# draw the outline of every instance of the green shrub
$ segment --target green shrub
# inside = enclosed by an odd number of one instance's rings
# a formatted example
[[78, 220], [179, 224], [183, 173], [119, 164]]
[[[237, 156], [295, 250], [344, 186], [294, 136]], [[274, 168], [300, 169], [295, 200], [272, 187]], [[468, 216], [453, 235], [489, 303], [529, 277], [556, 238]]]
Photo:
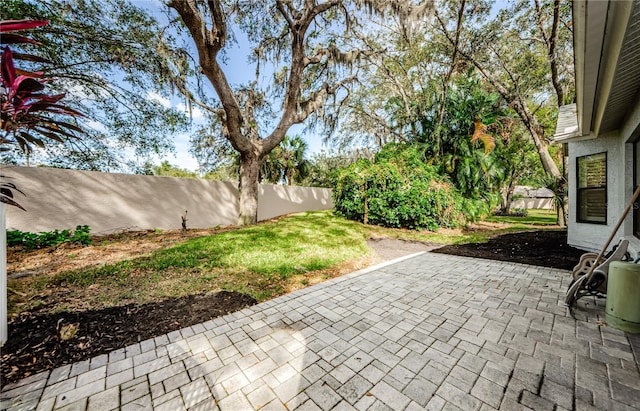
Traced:
[[333, 191], [336, 212], [348, 219], [389, 227], [434, 230], [440, 227], [457, 227], [465, 222], [463, 211], [463, 199], [451, 184], [448, 179], [437, 172], [436, 168], [426, 164], [419, 149], [413, 146], [388, 145], [376, 156], [375, 161], [361, 160], [340, 171]]
[[15, 246], [22, 245], [27, 250], [43, 248], [57, 245], [68, 242], [86, 245], [91, 244], [90, 226], [86, 225], [78, 225], [72, 233], [69, 229], [61, 230], [55, 230], [48, 232], [33, 233], [29, 232], [23, 232], [19, 230], [7, 230], [7, 242], [8, 246]]
[[496, 216], [520, 217], [527, 217], [528, 215], [528, 210], [526, 209], [511, 209], [509, 213], [505, 213], [504, 211], [500, 210], [494, 212], [493, 215]]
[[492, 215], [492, 211], [500, 202], [500, 193], [485, 193], [483, 197], [479, 198], [463, 198], [462, 203], [462, 208], [466, 218], [470, 222], [478, 221]]

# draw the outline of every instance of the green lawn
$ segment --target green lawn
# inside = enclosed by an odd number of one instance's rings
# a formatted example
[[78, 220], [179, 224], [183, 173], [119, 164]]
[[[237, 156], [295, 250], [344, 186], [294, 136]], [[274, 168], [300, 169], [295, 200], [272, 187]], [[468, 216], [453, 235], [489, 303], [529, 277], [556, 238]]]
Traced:
[[147, 256], [91, 268], [64, 272], [56, 275], [10, 280], [10, 287], [19, 292], [10, 295], [9, 310], [11, 314], [40, 305], [46, 305], [48, 311], [62, 311], [82, 307], [97, 308], [134, 302], [140, 304], [169, 297], [176, 297], [219, 290], [237, 291], [249, 294], [262, 301], [291, 291], [375, 263], [374, 255], [367, 245], [366, 239], [373, 237], [399, 238], [448, 244], [486, 241], [490, 236], [532, 228], [532, 216], [503, 228], [488, 227], [465, 230], [442, 230], [437, 233], [385, 228], [365, 225], [334, 216], [330, 211], [297, 214], [252, 226], [191, 239], [170, 247], [158, 250]]
[[526, 211], [528, 215], [525, 217], [497, 216], [489, 217], [486, 221], [502, 223], [537, 225], [555, 225], [557, 221], [556, 210], [530, 209]]

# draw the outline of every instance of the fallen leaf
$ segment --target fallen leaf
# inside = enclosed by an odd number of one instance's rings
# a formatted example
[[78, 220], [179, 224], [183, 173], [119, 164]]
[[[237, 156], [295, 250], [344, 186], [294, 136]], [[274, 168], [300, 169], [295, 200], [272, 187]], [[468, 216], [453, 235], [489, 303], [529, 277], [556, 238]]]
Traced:
[[76, 334], [79, 328], [79, 323], [75, 323], [73, 324], [67, 324], [63, 325], [60, 329], [60, 338], [62, 341], [66, 341], [72, 339]]

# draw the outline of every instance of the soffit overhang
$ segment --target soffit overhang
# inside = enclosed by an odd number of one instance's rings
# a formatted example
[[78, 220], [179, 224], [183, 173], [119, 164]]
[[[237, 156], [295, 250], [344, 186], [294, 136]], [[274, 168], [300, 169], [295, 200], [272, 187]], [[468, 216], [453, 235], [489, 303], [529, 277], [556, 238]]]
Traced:
[[[639, 103], [640, 79], [640, 0], [632, 1], [573, 1], [574, 50], [576, 91], [576, 100], [575, 107], [565, 106], [559, 113], [555, 139], [561, 142], [568, 142], [594, 138], [615, 130], [627, 129], [632, 113]], [[572, 109], [575, 113], [575, 122], [569, 119]]]

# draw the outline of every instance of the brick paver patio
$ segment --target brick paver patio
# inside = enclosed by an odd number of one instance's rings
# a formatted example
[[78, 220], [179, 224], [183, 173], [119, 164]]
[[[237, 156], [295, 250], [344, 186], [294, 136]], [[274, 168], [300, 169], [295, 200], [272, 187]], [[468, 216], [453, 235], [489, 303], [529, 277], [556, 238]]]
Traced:
[[623, 410], [640, 409], [640, 378], [637, 347], [639, 338], [598, 323], [603, 313], [603, 302], [590, 298], [581, 300], [574, 320], [562, 302], [570, 278], [567, 271], [510, 263], [426, 253], [347, 275], [252, 307], [233, 314], [136, 344], [92, 359], [39, 374], [3, 388], [0, 408], [15, 410], [109, 410], [113, 409], [202, 410], [465, 410]]

